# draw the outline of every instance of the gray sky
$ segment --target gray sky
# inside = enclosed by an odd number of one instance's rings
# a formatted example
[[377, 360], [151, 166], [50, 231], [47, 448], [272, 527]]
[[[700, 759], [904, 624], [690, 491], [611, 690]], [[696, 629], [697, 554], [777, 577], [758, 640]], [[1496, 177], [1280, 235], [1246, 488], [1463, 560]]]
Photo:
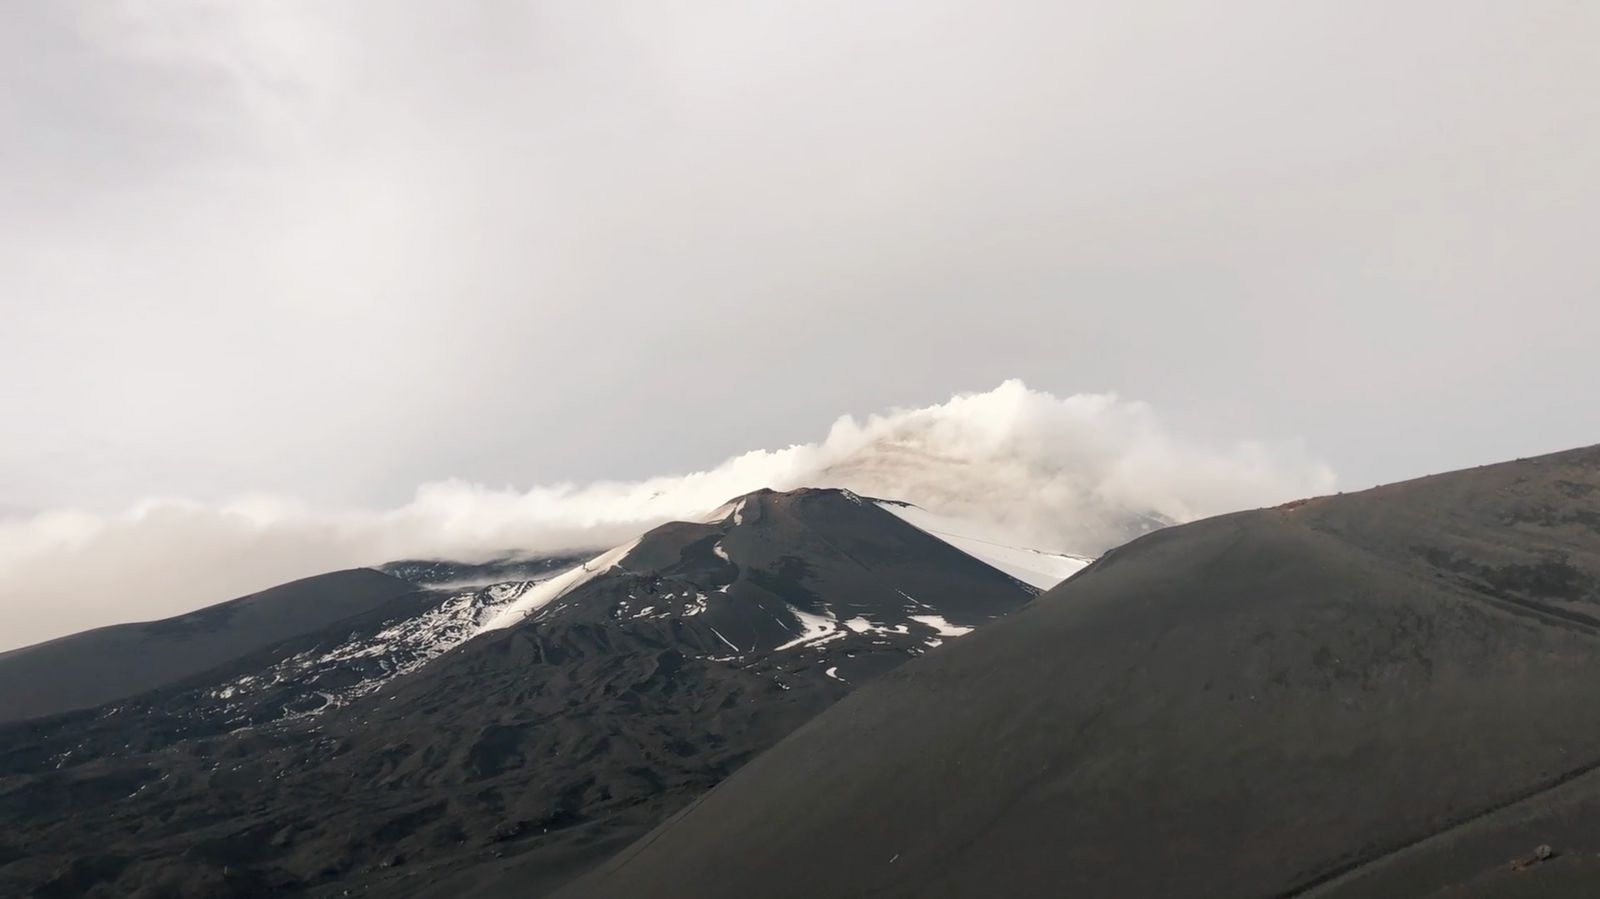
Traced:
[[744, 450], [817, 440], [837, 415], [935, 403], [1015, 377], [1056, 396], [1107, 391], [1150, 403], [1166, 427], [1199, 441], [1301, 441], [1349, 487], [1600, 440], [1600, 258], [1591, 245], [1600, 228], [1600, 5], [1580, 2], [793, 2], [487, 3], [153, 1], [7, 4], [0, 37], [0, 514], [79, 507], [110, 512], [159, 494], [211, 502], [259, 491], [326, 506], [404, 504], [418, 484], [452, 478], [499, 487], [698, 471]]

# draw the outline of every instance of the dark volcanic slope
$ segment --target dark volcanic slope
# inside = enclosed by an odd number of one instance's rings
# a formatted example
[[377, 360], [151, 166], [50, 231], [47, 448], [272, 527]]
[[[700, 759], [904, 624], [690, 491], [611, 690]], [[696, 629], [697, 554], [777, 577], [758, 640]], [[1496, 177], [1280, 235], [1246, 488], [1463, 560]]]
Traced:
[[[820, 715], [679, 816], [559, 895], [564, 897], [1371, 896], [1593, 896], [1600, 875], [1600, 447], [1202, 521], [1150, 535], [1121, 548], [1020, 612], [939, 653], [897, 669]], [[1545, 843], [1555, 857], [1515, 872], [1511, 864]]]
[[720, 656], [792, 651], [801, 655], [846, 658], [840, 647], [856, 650], [889, 645], [917, 648], [938, 644], [941, 631], [965, 630], [1014, 611], [1030, 600], [1036, 591], [846, 491], [802, 489], [786, 493], [762, 490], [736, 500], [702, 523], [674, 522], [651, 531], [621, 559], [616, 569], [533, 614], [532, 622], [555, 616], [620, 619], [671, 619], [684, 638]]
[[[955, 633], [1026, 605], [1034, 592], [860, 498], [838, 491], [750, 494], [703, 522], [670, 524], [647, 534], [603, 571], [598, 564], [538, 585], [519, 583], [456, 594], [416, 594], [370, 615], [282, 643], [199, 677], [96, 710], [0, 727], [0, 896], [175, 897], [257, 896], [526, 897], [540, 895], [634, 839], [868, 678], [921, 654]], [[526, 612], [503, 629], [470, 635], [509, 609]]]
[[247, 655], [290, 637], [317, 631], [343, 619], [364, 614], [417, 589], [406, 581], [369, 569], [353, 569], [303, 579], [170, 619], [100, 628], [0, 654], [0, 722], [86, 708], [153, 689]]

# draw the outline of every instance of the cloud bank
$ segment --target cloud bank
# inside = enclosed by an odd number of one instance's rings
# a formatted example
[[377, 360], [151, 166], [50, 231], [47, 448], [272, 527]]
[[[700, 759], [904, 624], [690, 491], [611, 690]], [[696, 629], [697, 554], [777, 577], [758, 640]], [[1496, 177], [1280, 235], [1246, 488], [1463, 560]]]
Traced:
[[1, 650], [104, 624], [163, 617], [317, 572], [415, 556], [469, 560], [616, 544], [662, 521], [700, 517], [733, 496], [764, 487], [840, 486], [868, 495], [909, 501], [943, 514], [964, 518], [993, 539], [1050, 550], [1094, 555], [1160, 522], [1186, 520], [1333, 490], [1334, 473], [1295, 443], [1207, 445], [1172, 434], [1149, 406], [1108, 394], [1052, 395], [1011, 380], [988, 392], [958, 395], [943, 404], [838, 420], [818, 442], [747, 452], [706, 470], [629, 482], [607, 481], [504, 490], [456, 480], [423, 484], [408, 503], [391, 509], [323, 508], [304, 500], [252, 495], [217, 504], [169, 498], [147, 500], [117, 513], [59, 511], [0, 520], [0, 608], [9, 624], [0, 638]]

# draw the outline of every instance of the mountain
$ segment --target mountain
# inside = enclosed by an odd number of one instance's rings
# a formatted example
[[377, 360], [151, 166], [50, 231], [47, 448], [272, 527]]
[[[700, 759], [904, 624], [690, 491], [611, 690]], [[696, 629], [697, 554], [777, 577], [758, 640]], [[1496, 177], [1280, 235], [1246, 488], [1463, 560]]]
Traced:
[[651, 834], [558, 893], [559, 897], [1060, 897], [1589, 897], [1600, 880], [1600, 628], [1600, 448], [1594, 447], [1211, 519], [1154, 533], [1115, 550], [1024, 609], [951, 647], [896, 669], [822, 713]]
[[367, 614], [416, 589], [410, 582], [369, 569], [354, 569], [307, 578], [184, 615], [153, 622], [109, 626], [0, 653], [0, 723], [92, 707], [166, 685], [258, 651], [286, 639], [327, 628], [338, 621]]
[[[298, 633], [161, 688], [91, 709], [0, 726], [0, 895], [174, 897], [229, 896], [534, 896], [555, 888], [640, 835], [862, 683], [1031, 603], [1039, 590], [893, 514], [886, 504], [836, 489], [740, 496], [700, 521], [671, 523], [565, 570], [526, 559], [528, 579], [460, 589], [418, 590], [318, 630]], [[477, 579], [470, 566], [409, 562], [389, 567], [428, 583]]]

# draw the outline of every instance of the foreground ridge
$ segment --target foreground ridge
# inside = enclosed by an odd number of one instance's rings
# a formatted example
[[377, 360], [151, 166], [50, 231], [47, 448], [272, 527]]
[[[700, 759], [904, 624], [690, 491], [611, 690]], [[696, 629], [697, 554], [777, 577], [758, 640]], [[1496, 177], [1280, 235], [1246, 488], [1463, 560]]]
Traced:
[[1600, 449], [1594, 447], [1217, 518], [1154, 533], [1114, 551], [1022, 612], [869, 685], [816, 718], [649, 837], [559, 895], [734, 896], [738, 895], [1011, 896], [1587, 896], [1600, 862], [1600, 719], [1581, 713], [1600, 700], [1600, 477]]

